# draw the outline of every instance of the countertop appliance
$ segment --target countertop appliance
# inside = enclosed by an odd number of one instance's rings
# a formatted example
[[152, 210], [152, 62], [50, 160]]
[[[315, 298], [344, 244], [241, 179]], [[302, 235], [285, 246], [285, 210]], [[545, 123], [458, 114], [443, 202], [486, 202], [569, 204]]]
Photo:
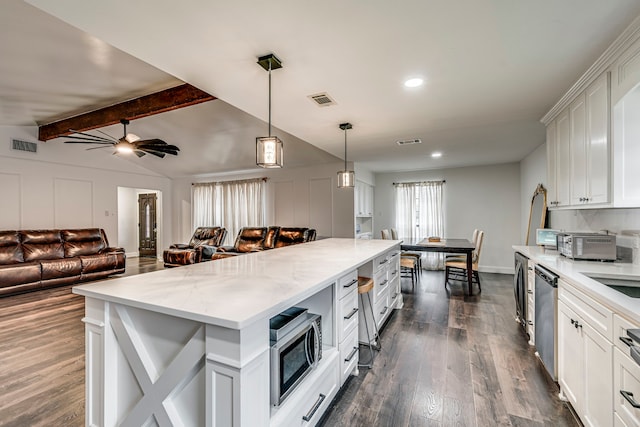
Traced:
[[558, 276], [552, 272], [536, 264], [535, 271], [535, 343], [538, 355], [550, 376], [557, 382], [557, 284]]
[[616, 261], [616, 236], [593, 233], [587, 233], [570, 232], [566, 233], [557, 233], [557, 245], [559, 253], [564, 256], [576, 260], [589, 260], [612, 261]]
[[[270, 320], [270, 324], [281, 326], [277, 329], [287, 328], [287, 332], [283, 334], [275, 334], [277, 338], [271, 340], [270, 357], [270, 401], [273, 406], [279, 406], [293, 391], [301, 382], [307, 374], [316, 368], [322, 356], [322, 319], [320, 315], [309, 313], [305, 310], [300, 314], [296, 308], [291, 319], [297, 326], [288, 329], [286, 319], [283, 323], [282, 313]], [[285, 313], [285, 317], [291, 313]], [[302, 316], [302, 322], [298, 321]]]
[[516, 321], [520, 323], [522, 327], [526, 329], [527, 321], [527, 300], [528, 278], [528, 258], [520, 253], [515, 251], [515, 264], [514, 287], [514, 292], [516, 304], [516, 313], [515, 315]]

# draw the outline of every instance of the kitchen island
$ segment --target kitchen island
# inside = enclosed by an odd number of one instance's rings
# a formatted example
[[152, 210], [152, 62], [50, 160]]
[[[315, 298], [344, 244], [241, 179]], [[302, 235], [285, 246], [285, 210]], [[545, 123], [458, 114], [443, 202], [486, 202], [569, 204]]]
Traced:
[[[398, 259], [400, 241], [344, 239], [327, 239], [288, 247], [74, 287], [73, 292], [85, 296], [86, 384], [86, 425], [97, 426], [183, 425], [188, 426], [237, 426], [314, 425], [342, 384], [341, 371], [345, 352], [351, 348], [341, 348], [343, 341], [341, 303], [343, 278], [356, 276], [359, 271], [369, 275], [382, 265]], [[293, 306], [300, 306], [322, 316], [323, 356], [318, 366], [280, 407], [270, 406], [269, 318]], [[400, 294], [394, 299], [392, 308], [401, 307], [402, 299]], [[310, 405], [313, 411], [307, 424], [298, 414], [309, 415]], [[353, 362], [345, 368], [357, 371], [357, 364]], [[316, 405], [318, 395], [323, 396], [321, 403]]]

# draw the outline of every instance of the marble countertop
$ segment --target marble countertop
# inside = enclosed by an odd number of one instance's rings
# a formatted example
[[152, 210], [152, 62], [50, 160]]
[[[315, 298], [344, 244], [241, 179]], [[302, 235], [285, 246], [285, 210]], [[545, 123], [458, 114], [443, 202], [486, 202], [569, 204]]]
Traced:
[[153, 272], [140, 275], [109, 279], [73, 287], [73, 292], [88, 297], [114, 302], [184, 318], [234, 329], [240, 329], [260, 319], [269, 318], [319, 291], [341, 276], [400, 244], [400, 241], [331, 238], [303, 244]]
[[629, 263], [581, 261], [574, 261], [559, 255], [557, 251], [547, 250], [538, 246], [513, 246], [514, 250], [521, 253], [537, 263], [562, 276], [583, 292], [610, 308], [615, 312], [628, 318], [636, 323], [640, 324], [640, 299], [630, 297], [606, 286], [587, 276], [586, 274], [612, 278], [618, 278], [631, 277], [640, 281], [640, 265]]

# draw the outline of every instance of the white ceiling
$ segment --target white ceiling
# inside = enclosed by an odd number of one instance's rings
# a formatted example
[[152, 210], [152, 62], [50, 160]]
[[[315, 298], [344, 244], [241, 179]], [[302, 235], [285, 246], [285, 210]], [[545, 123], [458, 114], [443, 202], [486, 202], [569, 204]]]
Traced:
[[[222, 171], [253, 165], [253, 139], [266, 133], [260, 129], [267, 117], [267, 73], [255, 63], [258, 56], [273, 52], [283, 61], [284, 68], [273, 72], [273, 121], [285, 143], [285, 162], [291, 139], [299, 149], [305, 141], [342, 158], [344, 137], [337, 124], [348, 120], [354, 125], [348, 136], [350, 159], [376, 172], [423, 169], [519, 161], [544, 141], [544, 126], [538, 121], [640, 12], [638, 0], [539, 0], [532, 2], [497, 0], [408, 0], [397, 2], [365, 0], [339, 1], [184, 0], [180, 2], [132, 2], [124, 0], [104, 0], [100, 2], [28, 0], [83, 31], [79, 31], [17, 0], [4, 0], [0, 16], [0, 124], [32, 124], [91, 109], [175, 85], [185, 81], [219, 98], [215, 101], [132, 122], [131, 131], [143, 137], [160, 137], [182, 149], [179, 159], [154, 161], [153, 169], [169, 176]], [[318, 157], [319, 163], [332, 158], [310, 146], [299, 158], [297, 149], [292, 150], [297, 165]], [[320, 108], [306, 96], [327, 91], [338, 105]], [[404, 79], [415, 76], [425, 77], [426, 85], [416, 89], [403, 88]], [[395, 140], [421, 138], [423, 144], [399, 147]], [[430, 159], [431, 151], [442, 151], [442, 159]]]

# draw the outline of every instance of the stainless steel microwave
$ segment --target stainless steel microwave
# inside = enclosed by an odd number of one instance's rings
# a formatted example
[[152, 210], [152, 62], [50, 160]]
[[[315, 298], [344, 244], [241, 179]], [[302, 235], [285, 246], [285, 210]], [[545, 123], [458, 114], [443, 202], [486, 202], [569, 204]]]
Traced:
[[612, 261], [616, 261], [616, 236], [593, 233], [557, 233], [557, 248], [560, 254], [568, 258], [579, 260], [591, 260]]
[[322, 356], [322, 339], [321, 316], [305, 312], [302, 316], [307, 316], [299, 325], [285, 335], [271, 341], [270, 357], [271, 383], [271, 404], [278, 407], [293, 391], [300, 383], [318, 364]]

